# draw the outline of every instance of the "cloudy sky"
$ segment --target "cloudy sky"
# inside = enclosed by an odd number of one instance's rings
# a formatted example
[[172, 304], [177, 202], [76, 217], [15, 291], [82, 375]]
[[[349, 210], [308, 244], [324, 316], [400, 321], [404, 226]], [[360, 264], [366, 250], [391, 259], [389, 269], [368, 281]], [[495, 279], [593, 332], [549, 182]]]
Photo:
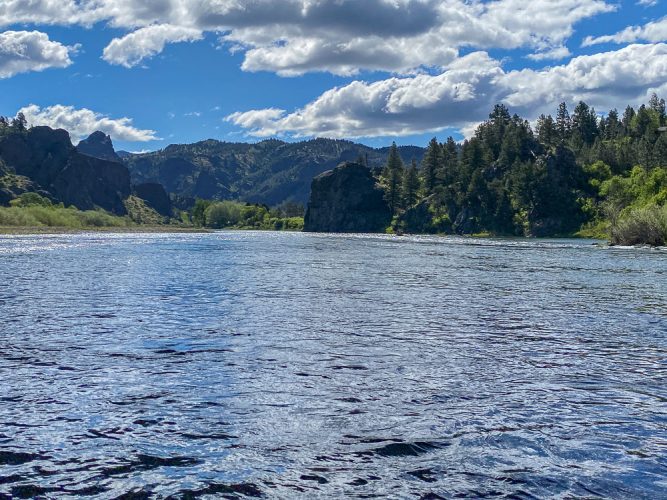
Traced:
[[171, 143], [192, 142], [210, 137], [230, 141], [254, 141], [270, 136], [289, 140], [312, 136], [350, 138], [372, 145], [384, 145], [395, 139], [400, 144], [423, 144], [431, 137], [464, 136], [500, 101], [529, 119], [553, 110], [561, 100], [572, 104], [583, 98], [599, 111], [644, 102], [652, 90], [667, 98], [667, 4], [662, 0], [153, 0], [0, 0], [0, 114], [13, 117], [20, 109], [32, 123], [67, 128], [75, 140], [99, 129], [111, 134], [118, 147], [134, 151], [160, 149]]

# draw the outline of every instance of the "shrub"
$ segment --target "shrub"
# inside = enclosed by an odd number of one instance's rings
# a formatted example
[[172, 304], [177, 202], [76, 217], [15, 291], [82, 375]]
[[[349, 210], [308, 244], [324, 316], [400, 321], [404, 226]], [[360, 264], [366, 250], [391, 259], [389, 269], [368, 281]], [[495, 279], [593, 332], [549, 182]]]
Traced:
[[632, 245], [645, 244], [653, 246], [664, 246], [667, 242], [667, 207], [660, 207], [654, 205], [643, 208], [630, 210], [626, 214], [622, 215], [616, 223], [612, 226], [611, 233], [611, 245]]

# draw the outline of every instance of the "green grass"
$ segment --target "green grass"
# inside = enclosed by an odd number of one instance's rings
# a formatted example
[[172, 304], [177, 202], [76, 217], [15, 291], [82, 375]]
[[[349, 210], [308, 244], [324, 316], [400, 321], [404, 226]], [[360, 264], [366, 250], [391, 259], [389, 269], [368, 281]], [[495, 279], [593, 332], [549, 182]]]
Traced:
[[0, 207], [0, 226], [11, 227], [57, 227], [77, 229], [111, 227], [125, 227], [133, 224], [127, 218], [115, 216], [101, 210], [81, 211], [74, 208], [66, 208], [58, 206], [48, 206], [32, 205], [26, 206]]

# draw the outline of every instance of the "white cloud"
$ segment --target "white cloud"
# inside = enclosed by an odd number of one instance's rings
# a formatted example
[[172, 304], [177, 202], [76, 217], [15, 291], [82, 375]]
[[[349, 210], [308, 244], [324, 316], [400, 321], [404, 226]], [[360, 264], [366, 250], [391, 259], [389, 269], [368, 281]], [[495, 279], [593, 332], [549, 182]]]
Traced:
[[71, 106], [56, 105], [43, 108], [32, 104], [19, 110], [19, 112], [24, 114], [29, 124], [36, 126], [43, 125], [55, 128], [61, 128], [66, 130], [74, 137], [80, 140], [99, 130], [109, 135], [115, 140], [143, 142], [159, 139], [155, 131], [138, 129], [132, 125], [132, 119], [128, 118], [113, 119], [85, 108], [77, 109]]
[[527, 58], [535, 61], [552, 60], [557, 60], [564, 59], [572, 55], [571, 54], [568, 48], [564, 46], [560, 46], [547, 50], [543, 52], [538, 52], [530, 54], [526, 56]]
[[33, 71], [40, 71], [50, 68], [65, 68], [72, 64], [70, 53], [76, 53], [77, 47], [67, 47], [58, 42], [50, 40], [47, 34], [36, 31], [7, 31], [0, 33], [0, 79], [12, 77], [17, 74]]
[[188, 42], [199, 40], [203, 37], [201, 30], [170, 25], [152, 25], [133, 32], [121, 38], [114, 38], [103, 51], [103, 59], [111, 64], [120, 65], [130, 68], [140, 63], [143, 59], [151, 57], [161, 52], [167, 43]]
[[363, 69], [407, 73], [422, 67], [440, 67], [448, 65], [463, 47], [478, 49], [503, 48], [529, 48], [541, 55], [562, 47], [579, 21], [617, 9], [612, 0], [497, 0], [488, 2], [464, 0], [156, 0], [149, 2], [128, 0], [4, 0], [0, 4], [0, 26], [21, 23], [69, 24], [91, 25], [96, 22], [105, 22], [114, 27], [135, 31], [110, 43], [103, 57], [112, 63], [130, 66], [161, 51], [167, 43], [198, 40], [204, 31], [224, 33], [220, 38], [233, 50], [245, 51], [244, 69], [250, 71], [270, 71], [289, 76], [315, 71], [325, 71], [349, 76]]
[[667, 88], [667, 44], [632, 45], [616, 51], [574, 58], [567, 64], [539, 70], [504, 71], [500, 63], [483, 52], [472, 53], [452, 63], [438, 76], [424, 74], [403, 78], [393, 78], [371, 83], [358, 81], [328, 91], [302, 108], [291, 113], [275, 108], [233, 113], [226, 120], [244, 129], [251, 135], [262, 137], [276, 135], [344, 137], [363, 137], [413, 134], [440, 130], [453, 127], [466, 131], [485, 118], [495, 102], [505, 102], [517, 112], [531, 119], [543, 112], [552, 112], [561, 100], [573, 104], [583, 99], [600, 110], [643, 100], [649, 89]]
[[621, 31], [613, 35], [608, 35], [597, 37], [587, 36], [581, 45], [585, 47], [598, 44], [609, 43], [615, 43], [619, 44], [626, 43], [633, 43], [639, 41], [654, 42], [652, 43], [667, 41], [667, 16], [657, 20], [646, 24], [642, 26], [634, 26], [628, 27]]
[[304, 107], [290, 114], [278, 109], [253, 110], [229, 115], [226, 120], [246, 129], [252, 135], [263, 137], [288, 133], [297, 136], [362, 137], [389, 135], [406, 135], [414, 133], [438, 130], [447, 127], [464, 127], [488, 113], [489, 102], [493, 101], [493, 81], [504, 74], [498, 62], [490, 58], [486, 53], [476, 52], [460, 59], [449, 65], [446, 71], [436, 76], [422, 74], [407, 78], [392, 78], [372, 83], [357, 81], [345, 86], [327, 91], [318, 98]]

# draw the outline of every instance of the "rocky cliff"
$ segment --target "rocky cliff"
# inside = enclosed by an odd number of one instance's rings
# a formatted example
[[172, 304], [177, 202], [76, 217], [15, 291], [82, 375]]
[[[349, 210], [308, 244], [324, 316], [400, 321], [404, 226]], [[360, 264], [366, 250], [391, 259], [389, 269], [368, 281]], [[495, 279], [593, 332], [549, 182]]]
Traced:
[[161, 215], [168, 217], [172, 216], [172, 203], [167, 193], [162, 185], [158, 183], [144, 183], [133, 187], [134, 194], [138, 197], [144, 200], [149, 207], [152, 208]]
[[391, 222], [391, 212], [384, 199], [383, 192], [377, 185], [375, 179], [368, 168], [357, 163], [347, 163], [340, 165], [334, 169], [321, 174], [314, 178], [312, 182], [310, 198], [304, 221], [304, 231], [315, 232], [384, 232]]
[[[67, 206], [72, 205], [84, 210], [99, 207], [117, 214], [126, 214], [123, 202], [131, 193], [129, 170], [120, 163], [96, 158], [79, 153], [72, 144], [68, 133], [64, 130], [54, 130], [48, 127], [34, 127], [27, 130], [8, 133], [0, 136], [0, 160], [4, 165], [4, 169], [10, 173], [6, 178], [17, 179], [30, 188], [23, 191], [36, 191], [56, 202], [62, 202]], [[19, 194], [15, 188], [4, 193], [3, 199], [6, 203], [13, 195]]]
[[100, 131], [96, 131], [87, 138], [79, 142], [76, 149], [82, 154], [96, 158], [121, 163], [122, 161], [121, 157], [115, 152], [112, 141], [110, 136]]

